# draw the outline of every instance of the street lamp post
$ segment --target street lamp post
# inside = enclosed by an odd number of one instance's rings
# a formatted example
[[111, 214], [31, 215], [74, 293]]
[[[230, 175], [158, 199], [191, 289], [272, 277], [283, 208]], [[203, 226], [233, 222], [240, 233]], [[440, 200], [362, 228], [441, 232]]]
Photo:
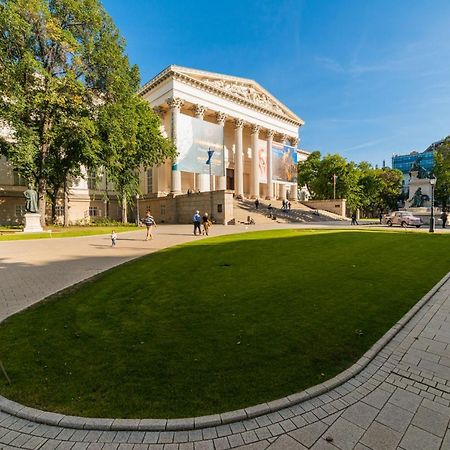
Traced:
[[430, 221], [430, 225], [429, 232], [434, 232], [435, 230], [435, 226], [434, 207], [434, 187], [436, 183], [436, 179], [433, 174], [430, 178], [431, 190], [431, 206]]
[[139, 214], [139, 202], [140, 196], [137, 192], [136, 197], [136, 225], [139, 226], [140, 219]]
[[336, 199], [336, 183], [337, 175], [335, 174], [333, 174], [333, 199]]

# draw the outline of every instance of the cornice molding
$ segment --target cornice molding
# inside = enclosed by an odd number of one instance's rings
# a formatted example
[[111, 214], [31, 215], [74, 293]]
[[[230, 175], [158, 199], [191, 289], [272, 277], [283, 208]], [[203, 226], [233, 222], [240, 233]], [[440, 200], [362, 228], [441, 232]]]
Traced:
[[[213, 94], [217, 96], [228, 100], [269, 116], [299, 127], [303, 125], [304, 121], [298, 121], [265, 107], [254, 103], [232, 92], [226, 91], [218, 86], [214, 86], [201, 80], [192, 77], [176, 70], [176, 66], [169, 66], [146, 84], [140, 89], [139, 94], [142, 96], [159, 85], [169, 78], [172, 78], [183, 83]], [[234, 77], [228, 77], [231, 79]]]

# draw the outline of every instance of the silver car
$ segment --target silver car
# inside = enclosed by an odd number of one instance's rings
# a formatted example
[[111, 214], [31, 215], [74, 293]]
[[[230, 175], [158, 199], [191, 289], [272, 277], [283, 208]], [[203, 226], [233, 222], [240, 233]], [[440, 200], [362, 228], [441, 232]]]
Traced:
[[422, 224], [421, 218], [415, 216], [409, 212], [405, 211], [397, 211], [392, 213], [384, 215], [383, 220], [384, 223], [389, 226], [398, 225], [403, 226], [401, 227], [414, 226], [420, 228]]

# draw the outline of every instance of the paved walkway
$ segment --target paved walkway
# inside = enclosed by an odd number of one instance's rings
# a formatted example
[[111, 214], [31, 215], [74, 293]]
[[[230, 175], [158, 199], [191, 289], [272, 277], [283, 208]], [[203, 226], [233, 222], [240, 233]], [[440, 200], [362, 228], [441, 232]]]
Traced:
[[[450, 450], [450, 278], [439, 289], [402, 330], [378, 354], [358, 375], [331, 391], [291, 407], [257, 417], [219, 426], [187, 431], [115, 431], [79, 430], [36, 423], [0, 412], [0, 449], [85, 450], [219, 450], [231, 448], [250, 450], [330, 449], [383, 450], [395, 449], [414, 450]], [[153, 242], [134, 241], [138, 232], [124, 234], [118, 249], [109, 249], [107, 237], [102, 236], [48, 241], [38, 241], [7, 243], [0, 243], [1, 264], [0, 269], [1, 316], [5, 317], [48, 294], [114, 265], [158, 248], [164, 235], [164, 244], [173, 244], [192, 239], [189, 235], [190, 227], [168, 226], [160, 228], [160, 236]], [[224, 234], [237, 230], [233, 227], [223, 227]], [[24, 293], [23, 297], [16, 292], [20, 284]], [[48, 275], [49, 281], [41, 280]]]

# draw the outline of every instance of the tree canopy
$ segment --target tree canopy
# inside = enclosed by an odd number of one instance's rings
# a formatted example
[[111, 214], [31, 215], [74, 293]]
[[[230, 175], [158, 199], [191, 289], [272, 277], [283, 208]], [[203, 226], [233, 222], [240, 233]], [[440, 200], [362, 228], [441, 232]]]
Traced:
[[354, 210], [360, 208], [373, 215], [382, 210], [395, 208], [401, 195], [401, 183], [402, 175], [400, 171], [388, 168], [376, 169], [369, 162], [354, 163], [337, 154], [322, 156], [319, 150], [311, 153], [306, 161], [299, 163], [298, 170], [298, 182], [300, 186], [306, 185], [313, 199], [325, 200], [334, 198], [334, 188], [336, 198], [345, 198], [349, 208]]
[[437, 180], [436, 181], [435, 195], [437, 202], [441, 204], [444, 209], [448, 209], [450, 202], [450, 136], [448, 136], [438, 147], [435, 151], [435, 156], [434, 154], [435, 162], [433, 172]]
[[[142, 165], [157, 163], [174, 154], [172, 146], [158, 134], [159, 120], [137, 94], [140, 81], [138, 67], [130, 65], [125, 52], [125, 43], [118, 30], [98, 0], [0, 0], [0, 119], [0, 123], [12, 130], [12, 139], [0, 138], [0, 153], [6, 156], [20, 173], [37, 185], [41, 218], [45, 217], [46, 194], [49, 188], [57, 191], [68, 175], [80, 175], [80, 166], [95, 167], [108, 163], [112, 165], [111, 174], [115, 173], [118, 164], [117, 152], [122, 151], [132, 152], [134, 165], [128, 164], [128, 169]], [[110, 121], [111, 131], [104, 126], [106, 116]], [[128, 155], [123, 155], [122, 162], [129, 163]]]

